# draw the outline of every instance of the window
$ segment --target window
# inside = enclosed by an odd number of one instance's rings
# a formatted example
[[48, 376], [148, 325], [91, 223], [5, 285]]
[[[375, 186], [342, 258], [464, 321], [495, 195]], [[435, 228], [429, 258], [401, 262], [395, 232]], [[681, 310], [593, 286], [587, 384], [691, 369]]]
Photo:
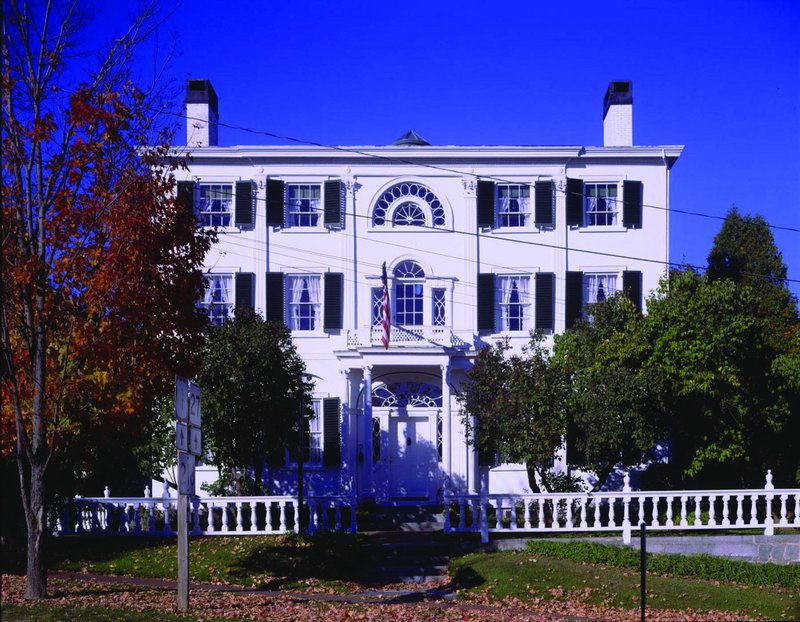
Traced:
[[617, 224], [617, 184], [601, 183], [584, 183], [584, 224], [587, 226], [608, 226]]
[[373, 226], [383, 226], [390, 222], [395, 226], [423, 226], [427, 224], [434, 228], [443, 227], [446, 223], [446, 215], [444, 206], [434, 193], [424, 185], [418, 183], [404, 182], [395, 185], [385, 191], [379, 198], [373, 208], [372, 217]]
[[523, 331], [529, 329], [529, 309], [530, 305], [529, 294], [529, 276], [499, 276], [499, 285], [500, 331]]
[[441, 288], [434, 288], [432, 291], [432, 322], [434, 326], [446, 326], [446, 312], [445, 289]]
[[232, 285], [232, 277], [228, 275], [210, 275], [206, 277], [206, 289], [204, 298], [201, 304], [208, 312], [211, 323], [216, 326], [220, 326], [230, 317], [233, 306]]
[[307, 438], [308, 446], [305, 458], [305, 463], [316, 464], [321, 464], [323, 460], [323, 442], [322, 421], [320, 401], [316, 400], [312, 402], [314, 414], [308, 423], [309, 426]]
[[372, 326], [381, 326], [382, 318], [383, 288], [372, 288], [371, 292], [372, 294], [372, 307], [371, 305], [372, 313]]
[[392, 220], [393, 225], [398, 226], [424, 226], [426, 223], [425, 213], [420, 206], [413, 202], [405, 202], [398, 206], [393, 213]]
[[203, 225], [212, 227], [221, 226], [230, 226], [231, 222], [231, 211], [233, 196], [233, 187], [229, 184], [200, 184], [200, 191], [199, 210]]
[[584, 274], [583, 293], [583, 298], [584, 304], [592, 304], [603, 301], [612, 296], [617, 292], [617, 274], [612, 273], [610, 274]]
[[316, 275], [299, 275], [287, 277], [289, 317], [289, 329], [300, 331], [311, 331], [320, 330], [320, 316], [321, 306], [320, 277]]
[[495, 186], [497, 190], [496, 205], [498, 217], [498, 222], [500, 227], [524, 227], [529, 225], [530, 213], [530, 187], [526, 185], [499, 185]]
[[287, 225], [290, 227], [317, 227], [320, 215], [321, 192], [321, 188], [319, 184], [286, 184], [286, 199], [288, 214], [288, 221]]
[[394, 270], [395, 282], [394, 286], [395, 298], [395, 320], [398, 325], [413, 326], [423, 325], [423, 285], [425, 274], [421, 267], [413, 261], [403, 261]]

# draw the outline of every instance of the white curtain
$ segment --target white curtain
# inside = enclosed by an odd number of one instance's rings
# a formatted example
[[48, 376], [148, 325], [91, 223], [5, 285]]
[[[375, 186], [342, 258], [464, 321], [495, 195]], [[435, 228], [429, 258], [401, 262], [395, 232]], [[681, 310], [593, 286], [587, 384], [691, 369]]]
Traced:
[[530, 197], [526, 196], [522, 196], [518, 198], [519, 212], [526, 214], [530, 214]]
[[229, 291], [229, 286], [230, 276], [211, 275], [205, 278], [207, 284], [203, 300], [204, 304], [209, 305], [213, 303], [226, 303], [230, 302]]
[[310, 199], [309, 200], [309, 209], [317, 212], [320, 206], [320, 198], [312, 198]]
[[499, 213], [506, 213], [508, 210], [510, 201], [508, 197], [502, 196], [497, 198], [498, 204], [498, 209]]
[[319, 330], [320, 313], [319, 312], [321, 303], [320, 278], [316, 276], [310, 276], [305, 278], [308, 285], [309, 300], [314, 306], [314, 314], [312, 330]]
[[598, 302], [598, 295], [602, 288], [603, 299], [607, 299], [613, 295], [617, 290], [616, 284], [617, 276], [614, 274], [587, 274], [585, 277], [585, 288], [584, 297], [585, 303], [590, 304]]
[[300, 328], [300, 320], [299, 316], [301, 299], [304, 288], [305, 290], [304, 282], [306, 277], [298, 276], [291, 279], [291, 298], [290, 302], [291, 306], [291, 311], [290, 315], [291, 321], [291, 329], [296, 330]]

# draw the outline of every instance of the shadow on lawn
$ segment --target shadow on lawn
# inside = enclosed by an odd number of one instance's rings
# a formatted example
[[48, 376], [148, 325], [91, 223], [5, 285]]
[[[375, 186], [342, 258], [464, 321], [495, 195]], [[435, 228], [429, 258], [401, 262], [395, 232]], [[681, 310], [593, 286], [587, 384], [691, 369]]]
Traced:
[[[111, 536], [88, 536], [66, 536], [48, 539], [45, 552], [48, 567], [56, 567], [59, 563], [72, 559], [78, 559], [90, 562], [98, 562], [113, 559], [121, 552], [152, 548], [164, 544], [165, 539], [158, 536], [145, 536], [126, 538]], [[26, 564], [26, 543], [21, 540], [11, 542], [5, 541], [0, 548], [0, 567], [3, 573], [17, 574], [25, 572]]]

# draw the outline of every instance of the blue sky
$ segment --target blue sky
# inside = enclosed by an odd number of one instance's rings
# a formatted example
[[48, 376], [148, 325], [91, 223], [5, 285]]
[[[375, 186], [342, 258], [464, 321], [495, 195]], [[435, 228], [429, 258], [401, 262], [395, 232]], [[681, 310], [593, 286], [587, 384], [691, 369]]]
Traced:
[[[158, 32], [158, 63], [174, 48], [167, 73], [182, 90], [186, 78], [210, 78], [219, 96], [220, 122], [332, 145], [389, 144], [411, 127], [433, 144], [602, 145], [602, 99], [609, 80], [633, 80], [635, 145], [686, 145], [672, 172], [671, 208], [722, 217], [734, 204], [744, 213], [762, 215], [771, 225], [800, 229], [800, 2], [789, 0], [697, 2], [432, 2], [210, 2], [163, 3], [172, 12]], [[671, 260], [702, 266], [722, 220], [674, 213], [671, 218]], [[98, 5], [89, 43], [120, 32], [131, 9], [126, 1]], [[772, 230], [789, 269], [790, 289], [800, 297], [800, 231]], [[221, 127], [220, 145], [284, 142]], [[137, 72], [151, 75], [155, 56], [151, 47], [138, 58]]]

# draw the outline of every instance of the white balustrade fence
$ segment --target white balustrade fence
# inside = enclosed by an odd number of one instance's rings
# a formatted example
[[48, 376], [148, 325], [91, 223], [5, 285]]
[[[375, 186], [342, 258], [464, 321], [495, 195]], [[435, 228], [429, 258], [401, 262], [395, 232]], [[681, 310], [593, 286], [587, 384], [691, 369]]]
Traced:
[[[107, 487], [104, 497], [78, 497], [64, 506], [54, 528], [55, 533], [63, 535], [90, 534], [174, 535], [177, 531], [177, 497], [170, 497], [168, 489], [161, 498], [151, 497], [146, 487], [144, 497], [111, 497]], [[290, 496], [237, 496], [229, 497], [193, 498], [190, 503], [190, 533], [194, 535], [266, 535], [298, 532], [298, 498]], [[308, 498], [304, 504], [309, 532], [324, 531], [357, 531], [355, 498], [346, 496]]]
[[479, 532], [483, 542], [488, 542], [490, 533], [622, 532], [623, 542], [630, 543], [632, 529], [644, 523], [649, 530], [658, 531], [746, 529], [762, 529], [765, 535], [774, 535], [775, 527], [800, 528], [800, 489], [773, 489], [771, 470], [766, 477], [766, 486], [761, 489], [731, 490], [631, 491], [629, 484], [629, 475], [625, 474], [625, 484], [621, 492], [527, 494], [523, 495], [465, 495], [445, 493], [444, 532]]

